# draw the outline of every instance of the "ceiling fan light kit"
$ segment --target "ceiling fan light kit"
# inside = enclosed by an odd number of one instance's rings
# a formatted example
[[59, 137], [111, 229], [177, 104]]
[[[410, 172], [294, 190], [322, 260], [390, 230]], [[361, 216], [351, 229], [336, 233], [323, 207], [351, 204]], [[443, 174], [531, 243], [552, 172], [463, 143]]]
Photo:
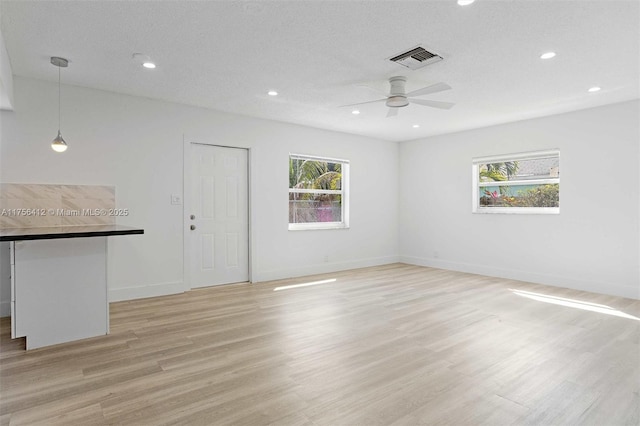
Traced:
[[408, 100], [405, 96], [401, 96], [397, 95], [399, 96], [392, 96], [388, 97], [385, 104], [389, 107], [391, 108], [395, 108], [404, 107], [410, 105]]

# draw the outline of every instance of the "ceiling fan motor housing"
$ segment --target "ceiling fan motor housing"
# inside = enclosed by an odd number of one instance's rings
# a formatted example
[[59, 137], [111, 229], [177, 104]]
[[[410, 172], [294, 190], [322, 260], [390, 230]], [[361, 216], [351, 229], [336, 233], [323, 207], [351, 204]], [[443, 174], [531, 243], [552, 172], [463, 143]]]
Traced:
[[405, 89], [406, 77], [402, 76], [396, 76], [390, 78], [390, 95], [385, 104], [389, 107], [402, 107], [406, 106], [410, 103], [407, 99]]

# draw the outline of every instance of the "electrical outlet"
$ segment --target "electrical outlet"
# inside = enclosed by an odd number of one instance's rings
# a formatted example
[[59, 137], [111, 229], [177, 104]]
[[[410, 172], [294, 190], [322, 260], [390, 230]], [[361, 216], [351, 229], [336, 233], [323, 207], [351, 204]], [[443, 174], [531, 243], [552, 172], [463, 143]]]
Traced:
[[433, 252], [433, 257], [437, 259], [438, 257], [439, 259], [439, 253], [437, 250]]
[[324, 257], [324, 262], [327, 263], [329, 262], [329, 257], [330, 256], [326, 255]]
[[180, 195], [171, 195], [171, 204], [174, 205], [181, 205], [182, 203], [182, 199]]

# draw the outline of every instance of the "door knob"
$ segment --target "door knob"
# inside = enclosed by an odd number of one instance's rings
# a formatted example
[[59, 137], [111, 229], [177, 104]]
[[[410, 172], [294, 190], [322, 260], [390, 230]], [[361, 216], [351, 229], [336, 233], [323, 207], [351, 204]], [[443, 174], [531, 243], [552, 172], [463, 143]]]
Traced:
[[195, 219], [195, 215], [191, 214], [193, 215], [190, 215], [190, 219], [193, 220]]
[[196, 228], [196, 226], [194, 225], [190, 225], [190, 229], [193, 230], [197, 229]]

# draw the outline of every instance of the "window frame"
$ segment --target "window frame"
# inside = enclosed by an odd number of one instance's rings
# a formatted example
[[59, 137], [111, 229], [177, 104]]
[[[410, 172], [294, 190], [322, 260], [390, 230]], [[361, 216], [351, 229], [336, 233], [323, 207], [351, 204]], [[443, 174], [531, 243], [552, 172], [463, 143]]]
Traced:
[[479, 175], [480, 164], [548, 158], [553, 157], [557, 157], [560, 163], [560, 149], [546, 150], [518, 153], [481, 157], [474, 157], [472, 160], [472, 213], [481, 214], [560, 214], [560, 207], [485, 207], [480, 205], [480, 201], [479, 192], [482, 187], [532, 185], [556, 184], [560, 185], [560, 171], [557, 178], [521, 180], [486, 182], [480, 182]]
[[318, 161], [329, 163], [337, 163], [341, 164], [341, 190], [303, 189], [289, 188], [288, 194], [296, 193], [301, 194], [305, 193], [318, 194], [330, 194], [341, 195], [341, 213], [342, 221], [338, 222], [320, 222], [298, 223], [288, 223], [288, 230], [292, 231], [309, 230], [349, 229], [349, 168], [350, 164], [349, 160], [344, 159], [293, 153], [289, 153], [288, 160], [295, 159]]

